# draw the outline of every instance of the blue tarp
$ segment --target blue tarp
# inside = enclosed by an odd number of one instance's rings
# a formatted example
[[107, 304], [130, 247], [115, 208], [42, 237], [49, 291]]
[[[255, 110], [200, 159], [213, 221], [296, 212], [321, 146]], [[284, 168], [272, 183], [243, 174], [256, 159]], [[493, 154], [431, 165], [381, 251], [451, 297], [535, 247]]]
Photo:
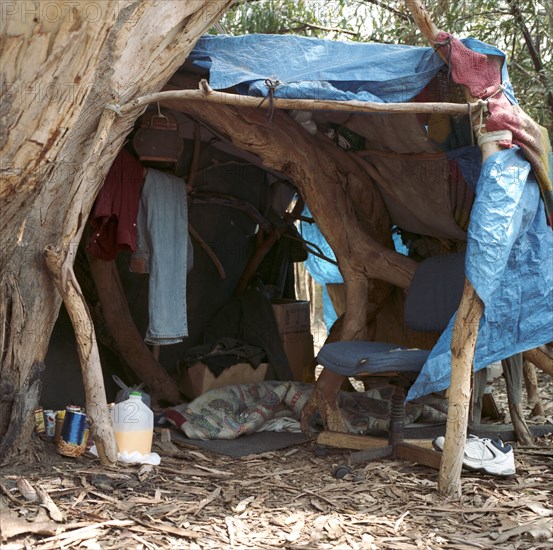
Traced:
[[[274, 97], [301, 99], [352, 100], [383, 102], [401, 102], [411, 100], [429, 83], [444, 63], [432, 48], [385, 44], [341, 42], [289, 35], [271, 35], [251, 34], [242, 36], [205, 35], [198, 41], [188, 58], [194, 65], [210, 72], [210, 86], [214, 89], [221, 90], [235, 86], [240, 94], [266, 97], [270, 91], [265, 80], [279, 81]], [[465, 45], [477, 52], [505, 57], [501, 50], [472, 38], [461, 40]], [[516, 102], [505, 63], [501, 73], [506, 95], [512, 103]]]
[[[475, 370], [519, 352], [553, 341], [553, 231], [547, 226], [544, 207], [537, 183], [524, 156], [518, 148], [497, 152], [484, 163], [477, 186], [477, 192], [470, 219], [466, 259], [466, 274], [484, 304], [484, 314], [480, 323], [475, 352]], [[450, 380], [451, 368], [450, 344], [454, 317], [433, 349], [418, 378], [409, 391], [408, 400], [447, 388]]]
[[204, 36], [198, 42], [189, 57], [196, 66], [210, 71], [210, 86], [217, 90], [238, 86], [238, 92], [245, 95], [267, 96], [269, 89], [265, 83], [266, 79], [280, 82], [275, 91], [275, 97], [341, 100], [355, 100], [379, 102], [402, 102], [413, 98], [426, 86], [444, 64], [432, 48], [391, 45], [337, 42], [289, 35], [252, 35], [241, 36]]
[[[475, 353], [475, 369], [480, 369], [495, 361], [553, 340], [553, 233], [546, 223], [543, 201], [529, 164], [518, 148], [502, 151], [488, 158], [481, 171], [479, 151], [469, 147], [448, 152], [448, 158], [455, 158], [468, 183], [476, 187], [476, 199], [471, 213], [466, 261], [466, 273], [485, 306]], [[269, 90], [265, 80], [279, 81], [274, 97], [390, 102], [407, 101], [417, 95], [443, 66], [443, 62], [431, 48], [337, 42], [293, 36], [249, 35], [240, 37], [205, 36], [197, 44], [189, 57], [196, 66], [210, 71], [210, 84], [215, 90], [236, 86], [239, 93], [266, 97]], [[408, 400], [448, 387], [451, 368], [450, 343], [453, 319], [431, 353], [418, 379], [409, 392]], [[329, 263], [324, 264], [310, 256], [308, 266], [316, 281], [322, 284], [342, 281], [338, 268]], [[317, 227], [304, 224], [304, 236], [319, 245], [327, 255], [334, 257]], [[477, 52], [505, 56], [500, 50], [473, 39], [466, 39], [464, 44]], [[516, 102], [504, 62], [502, 75], [506, 94], [512, 103]]]
[[[323, 289], [323, 301], [324, 321], [328, 331], [338, 318], [325, 285], [329, 283], [342, 283], [343, 279], [340, 271], [337, 265], [313, 254], [309, 253], [305, 265], [306, 269], [313, 278]], [[310, 244], [312, 248], [332, 260], [336, 260], [334, 252], [322, 234], [316, 223], [310, 223], [301, 221], [300, 224], [300, 233], [305, 240]], [[307, 205], [302, 212], [302, 216], [307, 217], [312, 217]]]

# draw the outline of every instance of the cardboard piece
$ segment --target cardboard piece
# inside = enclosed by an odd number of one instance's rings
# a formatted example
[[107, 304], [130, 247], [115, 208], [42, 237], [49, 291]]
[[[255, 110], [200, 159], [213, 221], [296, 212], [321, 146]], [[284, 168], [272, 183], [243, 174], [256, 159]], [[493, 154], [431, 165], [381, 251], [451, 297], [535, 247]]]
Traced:
[[253, 368], [249, 363], [239, 363], [226, 368], [217, 378], [211, 371], [208, 366], [200, 361], [182, 372], [180, 383], [180, 388], [182, 392], [190, 398], [195, 398], [209, 390], [222, 387], [227, 385], [257, 383], [264, 380], [269, 363], [260, 363], [257, 368]]
[[310, 332], [311, 328], [310, 321], [310, 305], [309, 301], [301, 301], [289, 299], [280, 299], [271, 301], [276, 320], [279, 334], [283, 335], [291, 333]]
[[314, 367], [313, 362], [314, 356], [313, 335], [309, 332], [294, 332], [285, 334], [281, 336], [285, 353], [288, 359], [293, 376], [293, 381], [306, 382], [314, 382]]

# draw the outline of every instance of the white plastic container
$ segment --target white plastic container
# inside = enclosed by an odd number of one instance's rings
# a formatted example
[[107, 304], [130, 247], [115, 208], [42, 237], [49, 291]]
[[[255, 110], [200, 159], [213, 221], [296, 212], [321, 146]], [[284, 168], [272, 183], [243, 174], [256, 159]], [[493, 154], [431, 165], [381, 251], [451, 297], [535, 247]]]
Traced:
[[143, 455], [150, 454], [152, 446], [154, 421], [154, 416], [152, 411], [148, 406], [143, 403], [140, 392], [131, 392], [128, 399], [116, 404], [111, 411], [112, 419], [118, 451], [131, 453], [136, 451]]

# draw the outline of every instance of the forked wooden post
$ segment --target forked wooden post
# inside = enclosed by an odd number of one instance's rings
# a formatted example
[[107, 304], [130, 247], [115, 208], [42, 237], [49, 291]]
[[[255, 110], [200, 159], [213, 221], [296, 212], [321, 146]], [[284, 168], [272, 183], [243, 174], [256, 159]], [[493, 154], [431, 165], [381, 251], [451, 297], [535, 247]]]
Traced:
[[54, 282], [62, 298], [74, 328], [79, 358], [81, 366], [86, 397], [86, 411], [90, 421], [90, 430], [98, 451], [101, 462], [106, 465], [113, 464], [117, 461], [117, 450], [114, 433], [109, 415], [99, 353], [93, 323], [84, 297], [71, 268], [66, 284], [62, 284], [62, 269], [65, 257], [61, 251], [53, 246], [47, 246], [44, 251], [46, 264], [53, 277]]
[[[466, 279], [460, 305], [457, 313], [453, 330], [451, 346], [452, 360], [449, 405], [444, 447], [439, 476], [439, 491], [442, 495], [460, 497], [461, 493], [460, 479], [471, 397], [471, 385], [474, 354], [479, 324], [483, 311], [483, 304], [468, 279]], [[407, 5], [419, 28], [432, 46], [436, 44], [439, 31], [432, 21], [427, 11], [419, 0], [406, 0]], [[501, 149], [496, 141], [490, 141], [481, 146], [483, 162], [492, 154]], [[462, 87], [468, 102], [475, 101], [466, 87]], [[479, 128], [480, 133], [485, 133], [485, 128]], [[471, 121], [474, 127], [478, 122], [474, 120]]]

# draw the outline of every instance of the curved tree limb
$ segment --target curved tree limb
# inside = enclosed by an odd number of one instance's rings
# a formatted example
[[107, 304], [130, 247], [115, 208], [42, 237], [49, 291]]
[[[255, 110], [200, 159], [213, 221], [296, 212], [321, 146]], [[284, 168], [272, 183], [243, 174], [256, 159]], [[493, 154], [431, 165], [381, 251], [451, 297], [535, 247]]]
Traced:
[[62, 270], [65, 263], [65, 259], [61, 250], [49, 244], [44, 251], [46, 265], [62, 298], [74, 328], [86, 397], [86, 411], [89, 418], [90, 430], [98, 451], [101, 462], [106, 465], [113, 464], [117, 461], [117, 449], [113, 429], [109, 415], [105, 390], [98, 348], [93, 324], [87, 305], [79, 285], [71, 267], [71, 275], [63, 285], [62, 280]]

